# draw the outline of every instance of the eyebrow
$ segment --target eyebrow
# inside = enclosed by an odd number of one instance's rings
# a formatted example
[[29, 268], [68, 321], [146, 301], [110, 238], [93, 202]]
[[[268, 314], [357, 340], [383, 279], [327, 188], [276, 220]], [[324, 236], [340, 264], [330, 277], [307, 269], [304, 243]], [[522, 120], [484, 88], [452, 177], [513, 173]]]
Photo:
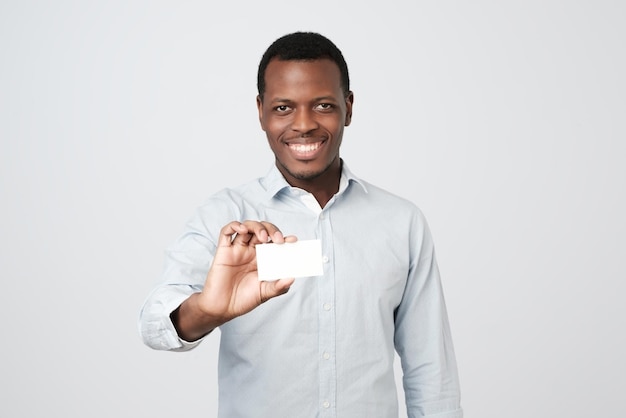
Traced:
[[[337, 102], [338, 100], [333, 96], [321, 96], [313, 99], [312, 102], [329, 101]], [[272, 100], [271, 99], [271, 103], [291, 103], [295, 101], [293, 99], [281, 98], [276, 98]]]

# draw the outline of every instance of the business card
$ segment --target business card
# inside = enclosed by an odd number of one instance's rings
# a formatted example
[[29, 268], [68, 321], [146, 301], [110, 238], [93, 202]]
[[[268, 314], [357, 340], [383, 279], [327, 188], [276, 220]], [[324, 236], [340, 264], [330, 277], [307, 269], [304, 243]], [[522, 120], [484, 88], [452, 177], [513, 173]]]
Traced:
[[276, 244], [274, 243], [260, 244], [256, 245], [256, 251], [258, 275], [259, 280], [264, 281], [271, 281], [283, 278], [294, 278], [318, 276], [323, 274], [322, 248], [320, 240], [304, 240], [291, 243]]

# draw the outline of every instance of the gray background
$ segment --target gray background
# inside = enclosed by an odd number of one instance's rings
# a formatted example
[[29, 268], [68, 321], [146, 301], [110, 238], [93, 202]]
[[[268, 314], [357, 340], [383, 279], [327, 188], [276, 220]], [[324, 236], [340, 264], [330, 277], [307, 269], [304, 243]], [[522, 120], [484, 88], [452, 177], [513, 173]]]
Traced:
[[355, 101], [353, 125], [346, 130], [342, 155], [357, 175], [415, 201], [426, 214], [434, 234], [460, 370], [466, 417], [622, 417], [626, 367], [624, 334], [626, 311], [622, 302], [625, 276], [626, 96], [625, 7], [621, 1], [535, 1], [233, 2], [216, 6], [202, 1], [31, 1], [0, 2], [0, 242], [2, 342], [0, 350], [0, 417], [70, 416], [213, 416], [216, 405], [216, 338], [209, 338], [196, 350], [185, 354], [150, 351], [139, 340], [136, 323], [142, 301], [159, 278], [165, 247], [174, 240], [197, 205], [216, 190], [265, 174], [273, 159], [257, 121], [255, 79], [259, 56], [275, 38], [293, 30], [315, 30], [328, 35], [344, 52], [351, 71]]

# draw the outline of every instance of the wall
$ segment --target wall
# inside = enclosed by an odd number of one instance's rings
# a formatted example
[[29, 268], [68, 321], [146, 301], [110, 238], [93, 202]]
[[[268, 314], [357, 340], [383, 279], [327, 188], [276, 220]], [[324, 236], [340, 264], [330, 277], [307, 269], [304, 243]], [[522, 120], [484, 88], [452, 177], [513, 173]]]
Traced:
[[151, 351], [140, 343], [136, 326], [139, 307], [159, 276], [165, 247], [174, 240], [192, 210], [214, 191], [264, 174], [273, 160], [257, 121], [255, 102], [256, 66], [263, 51], [276, 37], [294, 30], [315, 30], [330, 36], [344, 52], [350, 67], [355, 100], [353, 125], [346, 130], [342, 155], [357, 175], [415, 201], [426, 215], [434, 234], [459, 364], [466, 417], [618, 416], [626, 371], [624, 331], [626, 311], [622, 302], [625, 273], [626, 108], [624, 3], [612, 1], [536, 1], [342, 2], [288, 3], [271, 1], [212, 5], [208, 2], [123, 1], [92, 2], [27, 0], [0, 4], [0, 261], [3, 284], [0, 299], [3, 330], [0, 416], [128, 416], [212, 415], [215, 407], [217, 337], [205, 341], [196, 351], [182, 354]]

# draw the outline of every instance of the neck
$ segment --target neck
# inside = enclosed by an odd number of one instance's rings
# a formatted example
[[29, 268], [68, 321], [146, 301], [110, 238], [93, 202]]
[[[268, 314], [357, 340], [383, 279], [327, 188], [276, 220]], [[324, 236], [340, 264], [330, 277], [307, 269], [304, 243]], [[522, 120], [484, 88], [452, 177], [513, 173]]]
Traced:
[[284, 172], [284, 170], [279, 164], [278, 167], [287, 181], [292, 186], [305, 190], [313, 195], [323, 209], [330, 199], [338, 192], [342, 167], [341, 162], [338, 158], [337, 161], [332, 164], [321, 174], [313, 178], [308, 179], [296, 178]]
[[313, 185], [310, 187], [300, 187], [311, 193], [315, 198], [318, 202], [321, 208], [324, 208], [333, 196], [338, 192], [339, 188], [339, 175], [334, 182], [333, 180], [333, 187], [324, 186], [322, 187], [316, 187], [319, 185]]

